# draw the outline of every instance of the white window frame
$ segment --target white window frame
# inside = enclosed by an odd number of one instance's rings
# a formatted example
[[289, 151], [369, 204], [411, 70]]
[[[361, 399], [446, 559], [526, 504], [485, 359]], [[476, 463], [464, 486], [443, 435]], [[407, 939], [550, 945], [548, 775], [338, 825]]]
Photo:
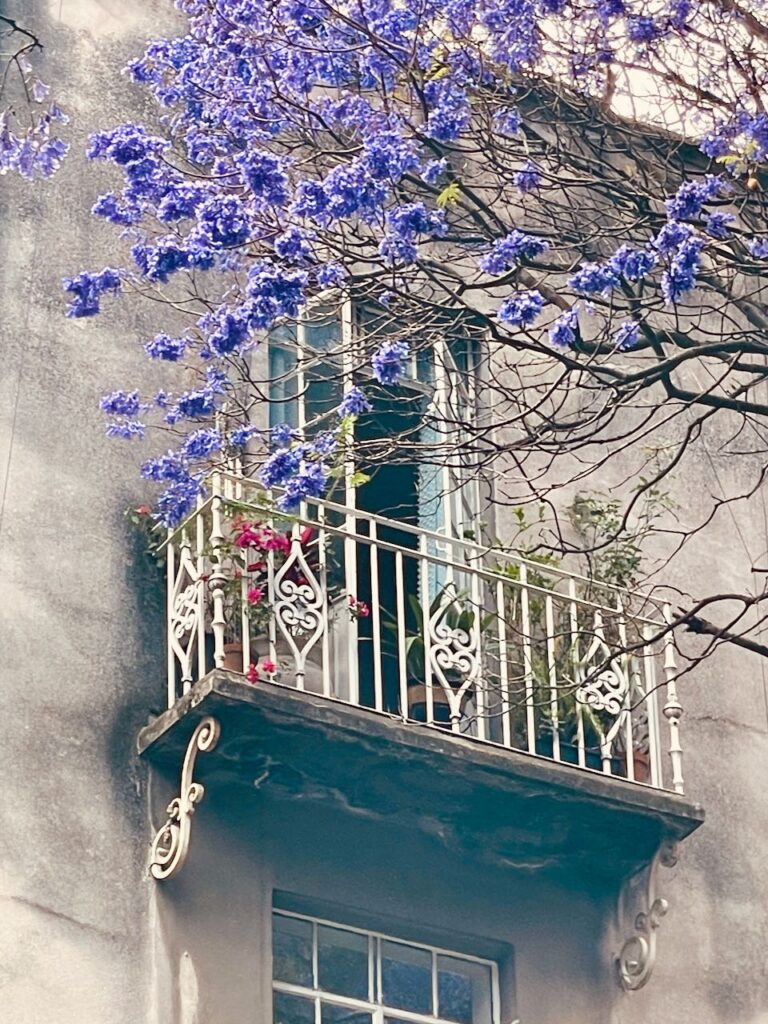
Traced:
[[[307, 315], [312, 309], [336, 306], [338, 311], [340, 348], [340, 380], [343, 392], [352, 387], [360, 360], [358, 341], [360, 336], [353, 303], [350, 298], [331, 291], [325, 291], [314, 297], [309, 306], [295, 319], [296, 389], [296, 417], [298, 431], [303, 432], [307, 425], [305, 398], [308, 368], [318, 357], [318, 353], [306, 344]], [[436, 343], [434, 357], [434, 381], [429, 386], [419, 381], [414, 352], [409, 376], [404, 384], [431, 397], [431, 404], [439, 420], [442, 411], [446, 420], [457, 422], [461, 415], [456, 405], [458, 392], [461, 409], [475, 422], [479, 415], [476, 375], [469, 375], [463, 386], [448, 342], [444, 339]], [[437, 472], [441, 479], [442, 502], [441, 513], [442, 521], [437, 531], [449, 538], [462, 537], [468, 528], [478, 533], [480, 517], [480, 486], [477, 478], [463, 479], [461, 470], [447, 460]], [[344, 502], [350, 508], [356, 508], [356, 489], [351, 483], [355, 469], [351, 443], [345, 469], [346, 484]], [[268, 339], [267, 345], [290, 348], [286, 343]]]
[[[437, 957], [445, 956], [490, 968], [491, 983], [491, 1024], [500, 1024], [500, 993], [498, 964], [492, 960], [375, 931], [351, 926], [339, 922], [274, 907], [272, 914], [272, 921], [276, 916], [304, 921], [312, 924], [312, 959], [314, 988], [309, 988], [272, 979], [272, 991], [301, 997], [314, 1002], [315, 1024], [321, 1024], [321, 1004], [324, 1003], [371, 1014], [372, 1024], [384, 1024], [385, 1017], [406, 1021], [410, 1024], [454, 1024], [445, 1018], [384, 1006], [381, 1002], [382, 979], [381, 972], [381, 943], [388, 941], [404, 946], [429, 952], [431, 956], [433, 1007], [437, 1005], [438, 978]], [[367, 1001], [326, 992], [318, 987], [318, 926], [324, 926], [364, 936], [368, 938], [369, 995], [373, 993], [374, 1001]]]

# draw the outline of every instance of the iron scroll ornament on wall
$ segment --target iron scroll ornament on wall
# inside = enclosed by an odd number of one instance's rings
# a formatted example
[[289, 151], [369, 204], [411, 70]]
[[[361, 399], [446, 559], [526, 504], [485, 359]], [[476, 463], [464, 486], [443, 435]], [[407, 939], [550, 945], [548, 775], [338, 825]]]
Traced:
[[197, 725], [188, 744], [181, 772], [180, 795], [172, 800], [167, 808], [168, 818], [155, 835], [152, 843], [149, 869], [152, 876], [158, 880], [166, 880], [176, 875], [186, 861], [191, 835], [191, 820], [197, 805], [203, 800], [205, 787], [192, 779], [197, 754], [211, 752], [217, 745], [220, 735], [220, 724], [213, 718], [207, 715]]
[[621, 986], [627, 991], [637, 991], [645, 985], [651, 976], [656, 961], [657, 951], [657, 932], [662, 919], [669, 909], [669, 902], [664, 898], [656, 895], [658, 870], [660, 866], [671, 868], [678, 862], [677, 844], [668, 841], [663, 843], [647, 869], [644, 908], [635, 917], [635, 933], [624, 942], [616, 961]]

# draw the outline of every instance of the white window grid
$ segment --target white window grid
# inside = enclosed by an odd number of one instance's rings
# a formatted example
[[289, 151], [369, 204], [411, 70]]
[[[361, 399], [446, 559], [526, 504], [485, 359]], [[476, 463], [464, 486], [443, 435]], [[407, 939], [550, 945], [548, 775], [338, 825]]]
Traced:
[[[390, 942], [415, 949], [429, 952], [431, 956], [432, 996], [433, 1007], [438, 1006], [438, 957], [443, 956], [489, 968], [491, 983], [491, 1024], [500, 1024], [500, 995], [498, 965], [494, 961], [445, 948], [406, 940], [401, 937], [351, 926], [334, 921], [276, 908], [272, 917], [294, 918], [312, 924], [312, 963], [314, 988], [273, 980], [273, 991], [302, 997], [314, 1002], [315, 1024], [321, 1024], [321, 1010], [323, 1003], [371, 1014], [372, 1024], [385, 1024], [385, 1020], [402, 1021], [411, 1024], [455, 1024], [445, 1018], [384, 1005], [382, 1001], [382, 942]], [[319, 988], [319, 959], [318, 928], [323, 926], [365, 936], [368, 940], [369, 995], [373, 993], [373, 1001], [339, 995]]]

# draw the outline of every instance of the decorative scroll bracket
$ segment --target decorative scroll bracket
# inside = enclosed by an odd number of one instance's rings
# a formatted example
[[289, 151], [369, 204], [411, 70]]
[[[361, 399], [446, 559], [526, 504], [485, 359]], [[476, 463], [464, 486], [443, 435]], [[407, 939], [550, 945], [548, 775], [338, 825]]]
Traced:
[[645, 985], [651, 976], [656, 960], [657, 931], [663, 917], [667, 913], [669, 905], [667, 900], [656, 895], [658, 870], [660, 866], [673, 867], [677, 862], [677, 845], [672, 842], [665, 842], [661, 846], [647, 869], [646, 880], [645, 909], [638, 913], [635, 919], [635, 928], [637, 932], [625, 941], [617, 958], [620, 983], [626, 991], [637, 991]]
[[191, 834], [191, 819], [197, 805], [202, 801], [205, 791], [203, 785], [191, 779], [198, 753], [209, 752], [216, 747], [220, 734], [220, 724], [213, 718], [207, 715], [198, 724], [188, 744], [181, 773], [180, 795], [172, 800], [167, 809], [168, 819], [156, 834], [152, 843], [150, 863], [150, 873], [156, 880], [165, 880], [176, 875], [186, 861]]

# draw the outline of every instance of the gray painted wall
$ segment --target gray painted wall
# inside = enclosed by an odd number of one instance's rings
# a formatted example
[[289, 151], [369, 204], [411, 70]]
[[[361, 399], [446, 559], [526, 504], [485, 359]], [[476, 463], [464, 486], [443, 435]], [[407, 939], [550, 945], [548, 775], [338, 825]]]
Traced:
[[[33, 186], [1, 178], [2, 375], [0, 379], [0, 563], [4, 712], [0, 843], [3, 895], [0, 935], [0, 1006], [13, 1024], [243, 1024], [266, 1024], [269, 984], [268, 909], [272, 887], [363, 911], [370, 907], [407, 930], [427, 925], [515, 945], [517, 1009], [524, 1024], [635, 1024], [656, 1019], [691, 1024], [760, 1024], [768, 1019], [765, 960], [768, 866], [763, 839], [768, 822], [764, 785], [768, 756], [764, 666], [756, 657], [725, 650], [684, 681], [687, 793], [707, 807], [709, 822], [683, 847], [681, 864], [661, 883], [673, 906], [661, 929], [656, 973], [643, 993], [623, 997], [615, 987], [609, 963], [631, 921], [611, 921], [612, 908], [599, 899], [453, 861], [428, 838], [400, 837], [397, 872], [387, 840], [367, 826], [311, 807], [276, 807], [258, 796], [245, 817], [222, 799], [201, 808], [190, 863], [177, 881], [156, 888], [144, 874], [149, 833], [147, 773], [132, 754], [136, 731], [165, 696], [160, 595], [153, 572], [123, 520], [123, 509], [144, 499], [135, 470], [140, 454], [104, 440], [98, 396], [143, 372], [139, 349], [128, 344], [150, 329], [146, 314], [114, 304], [96, 321], [64, 320], [60, 277], [105, 263], [113, 252], [112, 232], [87, 214], [109, 175], [75, 154], [52, 182]], [[75, 152], [94, 127], [120, 121], [143, 99], [115, 70], [171, 18], [170, 3], [159, 0], [17, 0], [3, 9], [34, 24], [46, 43], [46, 76], [71, 114]], [[727, 587], [767, 550], [763, 505], [720, 515], [704, 544], [692, 547], [674, 570], [680, 587], [705, 573]], [[712, 455], [676, 482], [684, 509], [743, 471], [739, 463]], [[173, 791], [164, 780], [154, 780], [163, 799]]]
[[148, 915], [149, 888], [144, 876], [147, 842], [145, 773], [132, 755], [136, 731], [162, 699], [163, 653], [158, 591], [149, 587], [152, 572], [123, 519], [123, 509], [143, 499], [137, 473], [139, 453], [105, 442], [98, 401], [101, 394], [140, 372], [141, 362], [129, 344], [143, 327], [117, 305], [96, 321], [65, 320], [61, 278], [82, 268], [101, 268], [113, 252], [112, 232], [87, 214], [96, 194], [106, 186], [105, 169], [88, 165], [81, 155], [88, 133], [98, 125], [120, 122], [138, 97], [117, 70], [140, 45], [141, 34], [159, 30], [170, 5], [161, 2], [119, 3], [114, 0], [20, 0], [3, 6], [3, 12], [34, 25], [45, 45], [43, 77], [55, 86], [57, 99], [72, 117], [73, 156], [50, 183], [28, 185], [10, 176], [0, 178], [0, 285], [2, 320], [0, 391], [0, 639], [4, 717], [0, 802], [0, 862], [2, 866], [2, 927], [0, 931], [0, 1018], [20, 1024], [126, 1024], [149, 1020], [152, 961]]

